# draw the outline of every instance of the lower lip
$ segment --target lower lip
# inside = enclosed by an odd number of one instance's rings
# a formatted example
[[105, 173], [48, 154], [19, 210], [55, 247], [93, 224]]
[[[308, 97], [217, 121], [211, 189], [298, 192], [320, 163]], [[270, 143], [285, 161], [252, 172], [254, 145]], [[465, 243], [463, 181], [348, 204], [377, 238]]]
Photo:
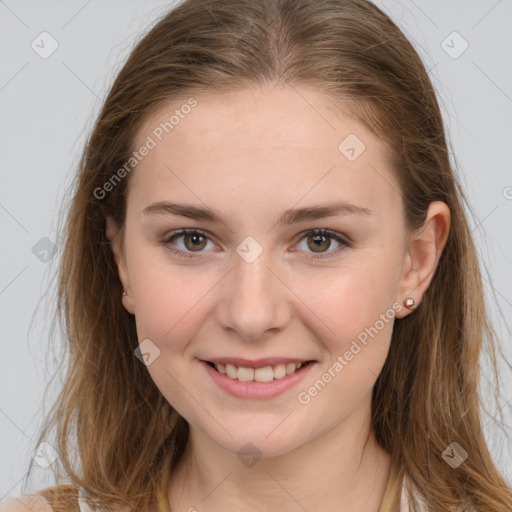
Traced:
[[232, 379], [222, 374], [209, 365], [206, 361], [200, 361], [215, 383], [224, 391], [236, 397], [241, 398], [265, 399], [273, 397], [285, 392], [302, 381], [315, 365], [315, 362], [310, 362], [293, 373], [279, 379], [275, 379], [269, 382], [243, 381]]

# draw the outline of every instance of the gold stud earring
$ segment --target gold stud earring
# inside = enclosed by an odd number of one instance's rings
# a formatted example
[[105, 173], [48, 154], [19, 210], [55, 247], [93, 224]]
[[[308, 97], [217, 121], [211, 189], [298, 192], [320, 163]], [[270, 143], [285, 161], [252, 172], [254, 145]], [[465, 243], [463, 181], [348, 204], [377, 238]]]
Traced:
[[405, 297], [404, 303], [403, 301], [405, 307], [410, 310], [414, 310], [416, 306], [415, 305], [415, 301], [413, 298], [409, 297], [407, 297], [406, 299]]

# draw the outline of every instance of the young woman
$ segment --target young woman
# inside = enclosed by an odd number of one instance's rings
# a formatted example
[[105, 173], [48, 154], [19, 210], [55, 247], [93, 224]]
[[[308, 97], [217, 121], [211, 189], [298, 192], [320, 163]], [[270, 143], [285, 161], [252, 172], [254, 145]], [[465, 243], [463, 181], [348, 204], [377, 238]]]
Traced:
[[66, 383], [38, 443], [56, 426], [56, 446], [68, 483], [3, 507], [47, 510], [208, 511], [449, 511], [506, 512], [512, 510], [512, 491], [492, 460], [483, 435], [478, 392], [480, 355], [484, 342], [496, 350], [484, 308], [481, 275], [464, 208], [465, 199], [451, 169], [442, 119], [433, 87], [417, 52], [387, 15], [366, 0], [185, 1], [160, 20], [135, 48], [114, 83], [84, 151], [66, 227], [59, 283], [59, 305], [69, 341], [70, 365]]

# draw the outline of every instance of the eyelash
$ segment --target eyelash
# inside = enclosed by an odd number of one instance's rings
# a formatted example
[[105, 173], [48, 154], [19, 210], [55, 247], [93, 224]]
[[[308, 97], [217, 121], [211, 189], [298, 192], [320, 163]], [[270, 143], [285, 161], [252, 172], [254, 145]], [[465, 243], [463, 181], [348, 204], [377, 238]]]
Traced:
[[[301, 233], [301, 237], [299, 241], [310, 236], [324, 236], [333, 239], [341, 244], [341, 247], [327, 253], [317, 253], [307, 257], [310, 259], [323, 259], [328, 258], [352, 246], [352, 242], [346, 237], [324, 228], [315, 228]], [[161, 243], [171, 252], [177, 254], [178, 256], [190, 259], [196, 257], [200, 256], [202, 251], [198, 251], [196, 255], [194, 252], [187, 252], [170, 246], [172, 240], [184, 235], [197, 235], [209, 239], [209, 237], [205, 232], [192, 228], [182, 229], [171, 233], [163, 239]]]

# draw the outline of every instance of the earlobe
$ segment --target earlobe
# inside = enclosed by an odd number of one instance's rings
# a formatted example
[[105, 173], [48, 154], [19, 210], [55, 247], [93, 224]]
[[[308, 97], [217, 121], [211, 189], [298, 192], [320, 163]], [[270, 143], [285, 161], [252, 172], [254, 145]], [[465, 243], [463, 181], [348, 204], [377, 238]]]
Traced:
[[123, 293], [121, 298], [123, 305], [128, 312], [134, 315], [134, 307], [126, 261], [123, 253], [122, 242], [122, 231], [111, 216], [107, 216], [106, 221], [106, 235], [110, 242], [118, 272], [118, 276], [121, 282], [123, 289]]
[[395, 316], [401, 318], [411, 313], [419, 305], [424, 294], [432, 280], [448, 238], [450, 226], [450, 210], [444, 202], [437, 201], [430, 203], [424, 225], [416, 232], [412, 234], [406, 257], [407, 262], [399, 289], [399, 303], [405, 306]]

